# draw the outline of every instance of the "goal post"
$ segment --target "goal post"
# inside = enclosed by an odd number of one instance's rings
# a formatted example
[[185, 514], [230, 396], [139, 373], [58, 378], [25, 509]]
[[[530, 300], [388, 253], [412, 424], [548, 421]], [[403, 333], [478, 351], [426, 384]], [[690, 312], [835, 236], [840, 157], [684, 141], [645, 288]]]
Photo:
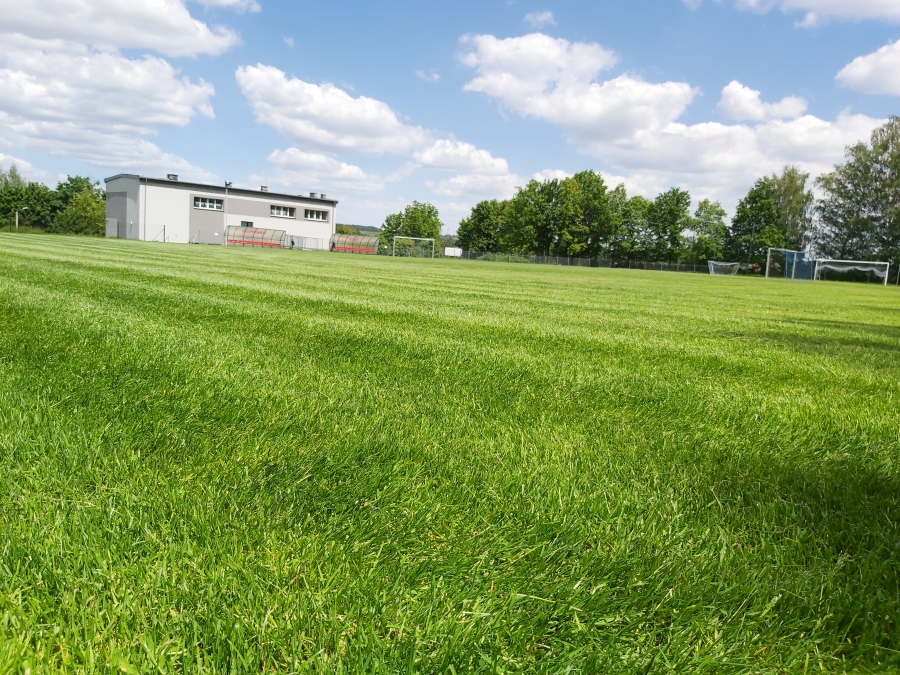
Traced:
[[793, 280], [814, 280], [814, 266], [815, 262], [807, 252], [788, 249], [770, 247], [767, 251], [766, 269], [765, 278], [769, 279], [775, 277]]
[[731, 275], [737, 275], [740, 268], [741, 263], [737, 262], [727, 262], [708, 260], [709, 274], [714, 276]]
[[[430, 242], [430, 257], [434, 259], [435, 251], [435, 239], [433, 238], [412, 237], [404, 236], [396, 236], [392, 238], [392, 257], [396, 257], [397, 253], [397, 240], [406, 240], [420, 242]], [[423, 256], [424, 258], [424, 251], [428, 248], [427, 244], [422, 243]]]
[[883, 285], [887, 287], [890, 270], [890, 262], [868, 261], [840, 260], [836, 259], [818, 259], [815, 263], [814, 280], [824, 280], [825, 270], [831, 270], [840, 273], [846, 273], [855, 271], [875, 274], [879, 278], [883, 280]]

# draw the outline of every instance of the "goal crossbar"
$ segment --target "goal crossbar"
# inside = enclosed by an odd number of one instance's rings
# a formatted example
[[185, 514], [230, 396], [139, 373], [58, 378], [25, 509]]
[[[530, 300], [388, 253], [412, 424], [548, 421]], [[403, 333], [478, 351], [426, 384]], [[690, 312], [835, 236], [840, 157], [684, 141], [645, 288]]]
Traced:
[[430, 241], [432, 245], [431, 257], [434, 258], [435, 246], [435, 242], [434, 238], [427, 238], [404, 236], [396, 236], [392, 238], [392, 257], [394, 257], [396, 252], [396, 240], [399, 239], [421, 241]]
[[890, 270], [890, 262], [872, 261], [842, 260], [837, 259], [816, 259], [815, 266], [814, 280], [819, 280], [819, 272], [828, 269], [840, 272], [853, 270], [865, 272], [871, 272], [880, 278], [883, 278], [883, 285], [887, 287]]

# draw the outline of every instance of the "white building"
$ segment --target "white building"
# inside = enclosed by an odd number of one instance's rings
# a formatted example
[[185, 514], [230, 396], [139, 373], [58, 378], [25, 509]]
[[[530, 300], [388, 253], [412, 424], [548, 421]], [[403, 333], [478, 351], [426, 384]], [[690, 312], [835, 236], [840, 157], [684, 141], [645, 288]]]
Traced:
[[331, 237], [334, 233], [337, 202], [312, 192], [308, 197], [271, 192], [265, 187], [254, 190], [179, 181], [177, 175], [169, 175], [166, 180], [127, 174], [120, 174], [106, 179], [106, 236], [147, 241], [190, 243], [224, 244], [225, 225], [283, 230], [290, 236], [306, 238], [306, 247], [328, 250]]

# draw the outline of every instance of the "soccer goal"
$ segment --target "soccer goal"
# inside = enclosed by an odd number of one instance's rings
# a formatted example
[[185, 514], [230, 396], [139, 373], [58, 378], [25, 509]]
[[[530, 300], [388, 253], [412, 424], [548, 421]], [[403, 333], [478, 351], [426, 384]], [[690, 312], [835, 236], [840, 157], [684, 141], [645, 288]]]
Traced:
[[401, 257], [427, 257], [434, 258], [435, 250], [435, 240], [431, 238], [408, 237], [402, 236], [396, 236], [392, 238], [392, 256]]
[[740, 268], [740, 262], [725, 262], [709, 260], [708, 263], [710, 275], [737, 275]]
[[861, 281], [866, 280], [871, 280], [872, 275], [883, 281], [883, 285], [887, 286], [890, 269], [890, 263], [886, 262], [819, 259], [815, 261], [814, 280], [826, 280], [830, 275], [833, 280], [835, 274], [850, 274], [856, 277]]
[[813, 280], [815, 265], [815, 261], [807, 252], [778, 248], [769, 248], [767, 253], [766, 272], [766, 278], [783, 278], [793, 280]]

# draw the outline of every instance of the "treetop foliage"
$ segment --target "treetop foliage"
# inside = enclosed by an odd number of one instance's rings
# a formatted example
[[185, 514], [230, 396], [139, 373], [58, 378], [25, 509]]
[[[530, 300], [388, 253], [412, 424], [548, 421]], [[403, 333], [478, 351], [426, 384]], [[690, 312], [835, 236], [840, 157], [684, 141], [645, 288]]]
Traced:
[[7, 171], [0, 168], [0, 225], [11, 226], [15, 221], [15, 215], [18, 210], [20, 225], [35, 227], [54, 232], [101, 235], [104, 231], [105, 215], [105, 193], [96, 182], [87, 177], [71, 176], [59, 183], [54, 191], [41, 183], [26, 181], [13, 164]]
[[529, 182], [506, 201], [481, 201], [460, 224], [457, 244], [466, 249], [487, 252], [669, 262], [702, 263], [708, 260], [737, 261], [762, 266], [769, 247], [807, 250], [819, 256], [900, 263], [900, 118], [894, 117], [873, 132], [869, 141], [846, 148], [846, 161], [814, 181], [823, 197], [815, 199], [809, 174], [794, 166], [786, 166], [780, 173], [759, 178], [739, 202], [730, 224], [720, 203], [704, 199], [690, 216], [691, 196], [676, 186], [652, 199], [628, 195], [623, 184], [609, 190], [602, 177], [593, 171], [579, 172], [570, 178]]
[[428, 238], [434, 239], [436, 243], [440, 241], [441, 231], [443, 224], [440, 219], [438, 209], [432, 204], [415, 201], [400, 213], [388, 215], [385, 220], [380, 236], [383, 245], [390, 246], [392, 239], [397, 236], [407, 237]]

